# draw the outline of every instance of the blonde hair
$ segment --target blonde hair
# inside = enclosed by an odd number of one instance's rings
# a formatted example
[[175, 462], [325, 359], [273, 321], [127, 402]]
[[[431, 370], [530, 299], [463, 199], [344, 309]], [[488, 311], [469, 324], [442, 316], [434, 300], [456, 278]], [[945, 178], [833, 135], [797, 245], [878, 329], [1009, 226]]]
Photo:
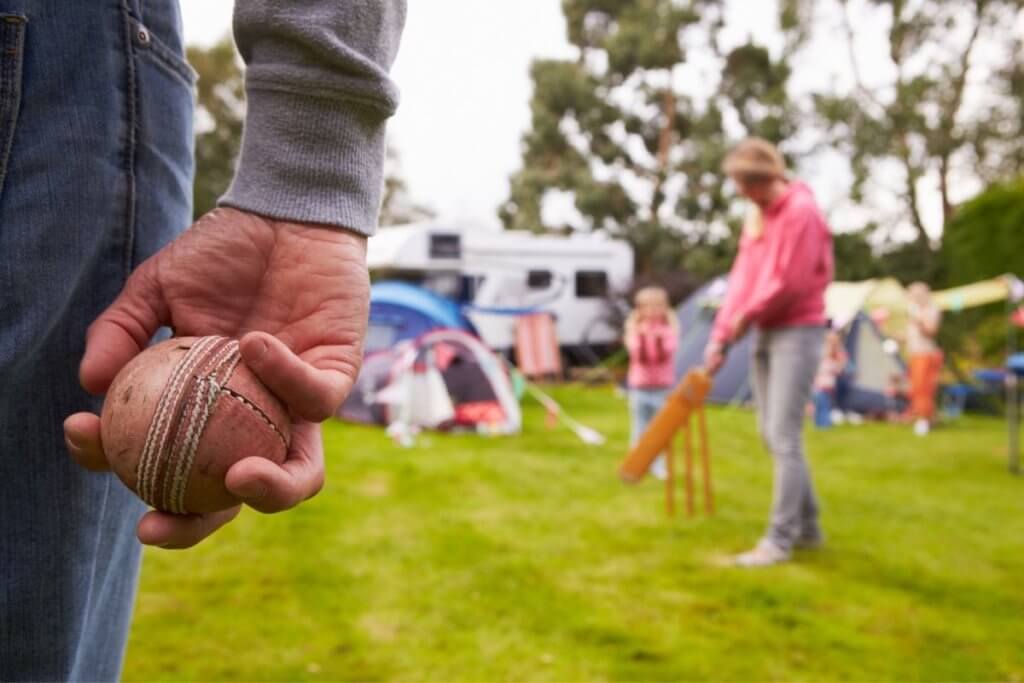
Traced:
[[753, 239], [758, 239], [763, 235], [764, 227], [763, 216], [759, 207], [753, 203], [749, 206], [747, 214], [744, 220], [743, 229], [743, 234]]
[[[746, 176], [770, 180], [786, 178], [787, 170], [784, 158], [775, 145], [762, 138], [750, 137], [737, 144], [727, 155], [722, 165], [723, 171], [736, 181]], [[763, 235], [764, 229], [763, 217], [760, 208], [751, 204], [744, 221], [743, 234], [753, 239], [758, 239]]]
[[753, 176], [771, 179], [785, 179], [787, 174], [786, 164], [784, 158], [775, 145], [764, 139], [756, 137], [750, 137], [737, 144], [728, 154], [723, 162], [722, 170], [734, 180], [743, 176]]
[[656, 286], [650, 286], [639, 289], [634, 296], [634, 309], [626, 319], [624, 330], [626, 335], [632, 334], [635, 330], [640, 321], [639, 308], [645, 305], [654, 305], [663, 308], [666, 322], [674, 331], [678, 331], [678, 322], [672, 312], [670, 301], [667, 292], [664, 288]]

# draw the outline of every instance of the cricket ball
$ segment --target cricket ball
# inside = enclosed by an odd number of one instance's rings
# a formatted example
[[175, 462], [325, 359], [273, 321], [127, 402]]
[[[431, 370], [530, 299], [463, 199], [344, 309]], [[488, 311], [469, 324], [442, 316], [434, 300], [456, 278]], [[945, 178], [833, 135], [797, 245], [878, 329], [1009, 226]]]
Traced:
[[290, 442], [290, 422], [286, 408], [241, 360], [238, 342], [221, 336], [174, 338], [152, 346], [134, 358], [119, 372], [106, 396], [101, 415], [101, 438], [110, 466], [124, 484], [155, 509], [177, 514], [208, 513], [233, 507], [241, 502], [225, 487], [225, 472], [236, 462], [248, 456], [262, 456], [278, 464], [284, 461]]

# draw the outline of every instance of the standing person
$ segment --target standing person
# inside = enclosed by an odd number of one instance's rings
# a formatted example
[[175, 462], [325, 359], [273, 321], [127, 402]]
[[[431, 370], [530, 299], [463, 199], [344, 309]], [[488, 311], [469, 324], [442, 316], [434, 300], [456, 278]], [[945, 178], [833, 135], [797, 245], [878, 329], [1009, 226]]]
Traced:
[[[673, 314], [666, 291], [659, 287], [645, 287], [636, 293], [634, 301], [635, 307], [627, 319], [624, 332], [625, 343], [630, 359], [627, 379], [631, 419], [631, 444], [635, 444], [662, 406], [674, 382], [674, 360], [679, 338], [678, 322]], [[664, 455], [659, 455], [651, 465], [650, 473], [657, 478], [664, 480], [667, 476], [667, 466]]]
[[207, 515], [178, 516], [149, 511], [106, 468], [96, 413], [115, 374], [165, 326], [179, 335], [216, 334], [239, 338], [244, 361], [287, 404], [293, 417], [291, 450], [281, 467], [261, 458], [245, 458], [229, 470], [225, 484], [241, 499], [261, 512], [283, 511], [316, 494], [324, 478], [319, 425], [348, 394], [359, 368], [368, 305], [366, 238], [376, 226], [381, 186], [385, 123], [397, 105], [397, 91], [386, 74], [395, 55], [406, 8], [401, 0], [304, 1], [236, 0], [233, 30], [246, 70], [247, 116], [237, 172], [219, 208], [185, 230], [191, 219], [194, 73], [185, 61], [177, 0], [17, 0], [0, 4], [0, 578], [0, 680], [115, 680], [119, 675], [135, 592], [142, 543], [175, 549], [192, 546], [234, 518], [238, 509]]
[[826, 323], [824, 293], [834, 274], [831, 234], [807, 184], [788, 178], [783, 157], [769, 141], [749, 137], [730, 152], [722, 166], [741, 194], [753, 203], [741, 237], [739, 251], [730, 274], [727, 292], [705, 351], [705, 367], [712, 375], [721, 367], [727, 347], [742, 338], [750, 327], [758, 328], [752, 359], [752, 382], [760, 432], [774, 459], [774, 486], [771, 519], [766, 533], [753, 549], [736, 557], [738, 566], [757, 567], [787, 561], [795, 547], [820, 545], [823, 538], [818, 519], [818, 506], [804, 452], [802, 430], [804, 415], [821, 355]]
[[915, 282], [908, 287], [909, 307], [909, 316], [906, 340], [910, 369], [911, 416], [914, 420], [914, 431], [919, 436], [928, 435], [935, 417], [935, 397], [943, 363], [943, 355], [936, 341], [941, 323], [941, 310], [933, 303], [929, 286], [922, 282]]

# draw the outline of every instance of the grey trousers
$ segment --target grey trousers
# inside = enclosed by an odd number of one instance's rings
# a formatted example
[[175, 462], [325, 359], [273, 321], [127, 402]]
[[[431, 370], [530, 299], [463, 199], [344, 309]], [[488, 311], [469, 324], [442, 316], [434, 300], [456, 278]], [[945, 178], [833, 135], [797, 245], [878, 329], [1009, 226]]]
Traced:
[[790, 550], [798, 541], [819, 539], [821, 535], [818, 519], [819, 509], [804, 451], [803, 428], [806, 406], [810, 398], [814, 379], [821, 359], [825, 328], [815, 326], [760, 330], [754, 344], [751, 372], [760, 433], [774, 460], [774, 478], [772, 512], [766, 537], [784, 550]]

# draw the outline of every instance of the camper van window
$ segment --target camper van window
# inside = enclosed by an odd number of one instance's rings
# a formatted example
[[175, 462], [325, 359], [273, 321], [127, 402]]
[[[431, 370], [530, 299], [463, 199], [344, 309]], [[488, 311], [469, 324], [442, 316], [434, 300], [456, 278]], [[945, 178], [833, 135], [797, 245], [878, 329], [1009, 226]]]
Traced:
[[529, 270], [527, 278], [527, 285], [529, 289], [536, 290], [542, 290], [550, 288], [552, 281], [552, 275], [551, 271], [545, 270]]
[[457, 299], [458, 303], [470, 303], [474, 301], [477, 293], [484, 280], [484, 276], [462, 275], [460, 278], [460, 284]]
[[608, 294], [608, 279], [605, 271], [577, 271], [575, 277], [575, 294], [577, 298], [605, 298]]
[[444, 259], [457, 259], [461, 258], [461, 244], [460, 235], [456, 234], [431, 234], [429, 251], [431, 258]]

